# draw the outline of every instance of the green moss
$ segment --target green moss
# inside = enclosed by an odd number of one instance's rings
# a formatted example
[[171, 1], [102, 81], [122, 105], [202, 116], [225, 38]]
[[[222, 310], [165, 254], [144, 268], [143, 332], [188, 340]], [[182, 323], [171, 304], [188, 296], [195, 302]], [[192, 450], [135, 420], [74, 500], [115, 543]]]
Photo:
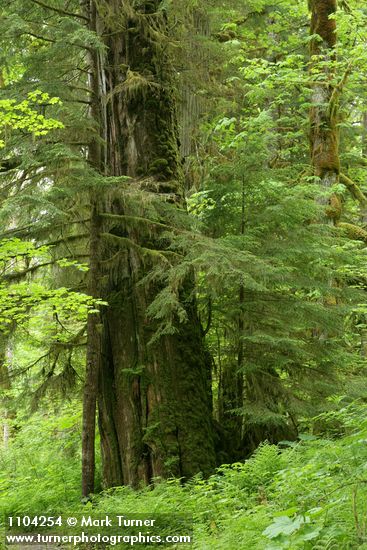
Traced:
[[347, 237], [353, 240], [359, 240], [364, 242], [367, 243], [367, 231], [353, 224], [347, 223], [340, 223], [339, 222], [338, 227], [343, 230]]
[[169, 163], [167, 159], [161, 158], [159, 158], [150, 163], [148, 171], [152, 175], [159, 174], [163, 172], [166, 173], [169, 165]]

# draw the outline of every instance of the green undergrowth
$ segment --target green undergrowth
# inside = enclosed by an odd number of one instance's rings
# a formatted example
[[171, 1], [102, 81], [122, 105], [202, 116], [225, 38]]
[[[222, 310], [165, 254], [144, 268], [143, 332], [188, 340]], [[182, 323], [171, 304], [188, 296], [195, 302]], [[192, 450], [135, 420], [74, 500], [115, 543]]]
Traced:
[[[81, 503], [79, 494], [80, 472], [80, 412], [71, 407], [65, 408], [61, 416], [46, 417], [38, 414], [17, 430], [7, 450], [2, 450], [0, 457], [0, 507], [3, 514], [49, 514], [87, 511], [92, 514], [140, 514], [144, 516], [170, 515], [173, 523], [179, 515], [192, 517], [194, 526], [194, 549], [297, 550], [343, 550], [367, 547], [367, 405], [356, 403], [318, 417], [296, 443], [284, 442], [278, 447], [264, 443], [247, 462], [221, 466], [207, 481], [198, 476], [183, 486], [176, 480], [161, 482], [155, 489], [145, 488], [136, 492], [126, 487], [117, 488], [100, 494], [85, 506]], [[172, 532], [172, 522], [167, 533], [160, 531], [161, 536]], [[170, 548], [186, 547], [177, 545]]]

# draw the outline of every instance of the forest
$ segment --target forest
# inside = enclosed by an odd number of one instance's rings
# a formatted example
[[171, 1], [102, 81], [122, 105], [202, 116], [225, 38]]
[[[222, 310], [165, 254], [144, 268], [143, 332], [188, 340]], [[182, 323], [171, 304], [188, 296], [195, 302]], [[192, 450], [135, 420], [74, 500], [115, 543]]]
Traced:
[[[367, 3], [349, 0], [0, 0], [0, 548], [146, 548], [248, 550], [367, 550]], [[158, 518], [155, 542], [141, 526], [142, 539], [64, 539], [34, 542], [7, 537], [15, 521], [22, 532], [38, 533], [44, 517], [50, 533], [67, 534], [64, 518], [105, 518], [105, 532], [112, 517]]]

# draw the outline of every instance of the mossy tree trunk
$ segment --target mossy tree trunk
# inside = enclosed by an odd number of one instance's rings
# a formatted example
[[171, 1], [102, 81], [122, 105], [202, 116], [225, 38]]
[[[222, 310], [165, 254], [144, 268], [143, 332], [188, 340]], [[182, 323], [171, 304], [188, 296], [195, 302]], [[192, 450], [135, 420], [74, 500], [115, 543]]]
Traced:
[[[314, 83], [310, 119], [311, 132], [310, 137], [312, 162], [315, 175], [319, 177], [322, 186], [326, 191], [341, 181], [349, 190], [354, 199], [358, 201], [360, 206], [360, 222], [365, 225], [367, 218], [367, 200], [365, 195], [353, 181], [340, 171], [338, 118], [339, 112], [339, 106], [338, 101], [352, 66], [348, 66], [339, 83], [335, 84], [335, 68], [337, 37], [336, 19], [333, 17], [337, 9], [337, 0], [310, 0], [311, 18], [311, 35], [319, 35], [311, 43], [310, 55], [315, 56], [315, 63], [319, 62], [323, 65], [324, 76]], [[342, 204], [338, 195], [330, 191], [326, 199], [327, 205], [326, 214], [330, 221], [344, 230], [345, 236], [353, 240], [358, 240], [367, 244], [367, 234], [364, 228], [350, 223], [340, 222], [342, 211]], [[366, 113], [362, 113], [362, 146], [361, 150], [362, 158], [366, 153], [367, 118]], [[360, 332], [362, 358], [367, 356], [367, 331], [361, 327]], [[362, 316], [357, 323], [363, 327], [365, 320]], [[336, 300], [331, 299], [329, 306]]]
[[[211, 411], [210, 365], [203, 343], [202, 331], [198, 320], [191, 275], [177, 292], [187, 317], [186, 323], [175, 322], [175, 333], [161, 336], [156, 342], [150, 344], [159, 324], [147, 317], [147, 308], [160, 288], [157, 284], [142, 284], [142, 280], [153, 268], [165, 246], [154, 223], [131, 224], [128, 189], [117, 184], [98, 200], [96, 217], [99, 221], [98, 289], [93, 290], [109, 303], [101, 315], [99, 333], [101, 349], [99, 364], [94, 366], [92, 378], [98, 374], [98, 405], [104, 480], [105, 486], [128, 484], [136, 487], [157, 477], [179, 476], [187, 478], [200, 471], [208, 474], [215, 465]], [[105, 43], [105, 52], [97, 55], [91, 68], [98, 86], [92, 95], [100, 129], [100, 172], [108, 176], [130, 176], [129, 188], [141, 193], [139, 218], [147, 218], [147, 211], [144, 205], [149, 196], [158, 196], [182, 210], [182, 178], [175, 107], [173, 76], [168, 57], [167, 20], [160, 1], [130, 2], [112, 0], [103, 3], [91, 2], [89, 12], [95, 30]], [[91, 330], [88, 348], [95, 346], [95, 331]]]
[[316, 37], [311, 41], [310, 52], [316, 66], [322, 67], [319, 71], [323, 73], [321, 78], [316, 79], [313, 86], [312, 105], [310, 112], [310, 135], [311, 157], [315, 176], [319, 177], [322, 189], [327, 194], [323, 202], [330, 204], [326, 209], [326, 216], [336, 224], [341, 216], [341, 203], [339, 197], [331, 192], [331, 188], [339, 182], [340, 165], [339, 152], [338, 111], [338, 94], [335, 85], [332, 81], [335, 76], [335, 68], [336, 22], [333, 16], [337, 9], [337, 0], [310, 0], [311, 18], [310, 34]]

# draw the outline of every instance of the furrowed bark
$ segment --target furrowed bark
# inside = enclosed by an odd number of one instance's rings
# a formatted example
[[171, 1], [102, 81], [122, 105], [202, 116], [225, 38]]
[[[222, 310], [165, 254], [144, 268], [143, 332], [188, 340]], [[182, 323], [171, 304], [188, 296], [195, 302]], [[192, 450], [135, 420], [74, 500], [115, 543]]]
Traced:
[[[161, 287], [154, 284], [149, 286], [141, 284], [142, 279], [154, 268], [154, 253], [143, 256], [141, 251], [148, 248], [164, 252], [158, 231], [128, 224], [129, 208], [122, 187], [117, 185], [99, 197], [97, 211], [101, 213], [98, 240], [98, 293], [110, 305], [102, 310], [99, 331], [93, 325], [90, 329], [89, 346], [95, 346], [95, 340], [100, 341], [99, 361], [91, 348], [90, 353], [94, 358], [92, 394], [97, 389], [104, 486], [128, 484], [136, 487], [158, 477], [178, 476], [187, 478], [200, 471], [208, 474], [215, 464], [211, 415], [211, 398], [209, 369], [193, 293], [193, 279], [190, 274], [178, 292], [181, 303], [186, 312], [188, 322], [175, 324], [176, 334], [162, 336], [157, 342], [149, 344], [159, 325], [147, 317], [147, 307]], [[96, 13], [94, 29], [103, 38], [106, 47], [105, 54], [98, 54], [91, 65], [99, 85], [99, 92], [92, 95], [100, 129], [100, 142], [104, 144], [99, 161], [99, 171], [109, 176], [131, 176], [130, 185], [159, 195], [182, 209], [182, 176], [179, 156], [173, 80], [167, 52], [167, 21], [158, 1], [146, 1], [133, 8], [129, 3], [111, 0], [102, 4], [90, 2], [90, 13]], [[144, 190], [142, 194], [141, 218], [146, 217], [144, 210]], [[91, 422], [92, 399], [88, 417]], [[98, 384], [94, 378], [98, 371]]]

